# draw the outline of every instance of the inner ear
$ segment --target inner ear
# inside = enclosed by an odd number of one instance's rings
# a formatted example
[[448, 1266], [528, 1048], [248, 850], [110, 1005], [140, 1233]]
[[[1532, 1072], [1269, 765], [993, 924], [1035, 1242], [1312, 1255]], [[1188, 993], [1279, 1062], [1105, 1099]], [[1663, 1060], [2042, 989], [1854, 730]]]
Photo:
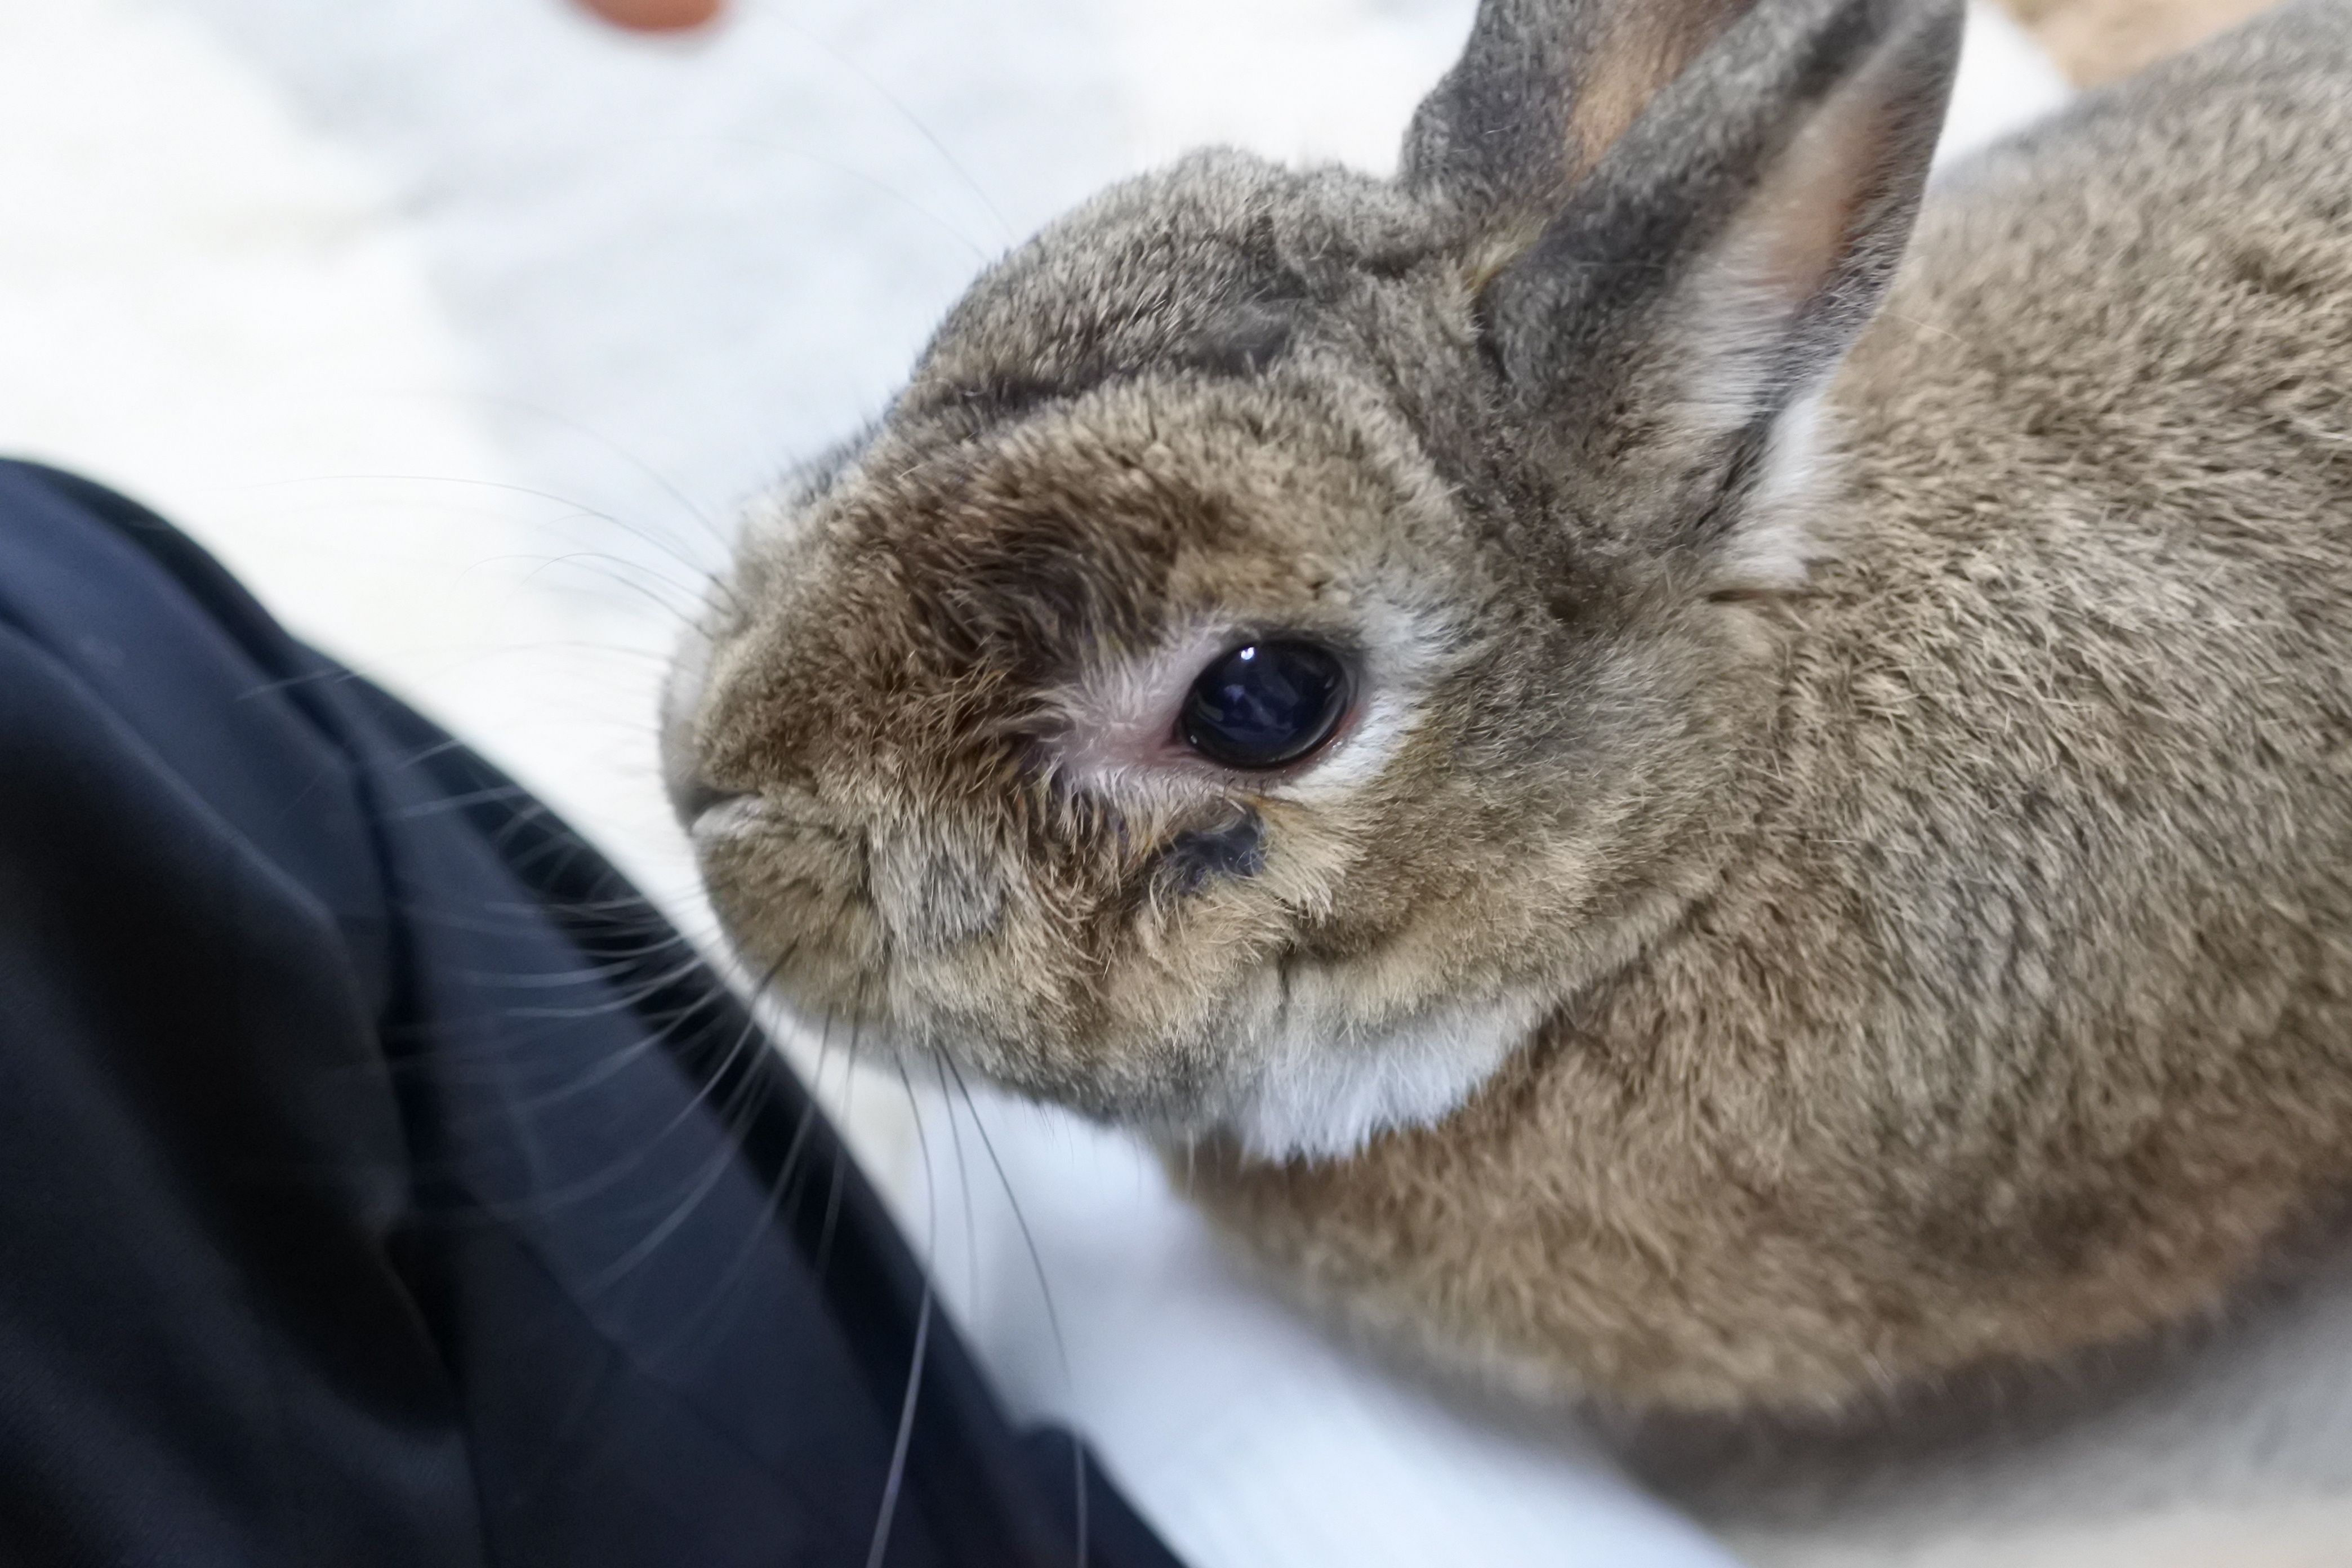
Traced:
[[1567, 128], [1565, 182], [1570, 184], [1589, 174], [1661, 90], [1679, 76], [1729, 24], [1752, 6], [1756, 0], [1688, 0], [1685, 3], [1622, 5], [1605, 9], [1595, 50], [1575, 78]]
[[1747, 315], [1748, 331], [1780, 338], [1773, 377], [1793, 393], [1823, 376], [1874, 312], [1905, 247], [1941, 126], [1958, 29], [1925, 26], [1878, 49], [1801, 123], [1780, 155], [1770, 163], [1686, 289], [1693, 294], [1712, 294], [1715, 310]]
[[1659, 92], [1756, 0], [1481, 0], [1464, 56], [1420, 108], [1407, 134], [1399, 177], [1406, 188], [1448, 205], [1469, 225], [1468, 244], [1494, 265], [1533, 237], [1573, 185], [1591, 171]]

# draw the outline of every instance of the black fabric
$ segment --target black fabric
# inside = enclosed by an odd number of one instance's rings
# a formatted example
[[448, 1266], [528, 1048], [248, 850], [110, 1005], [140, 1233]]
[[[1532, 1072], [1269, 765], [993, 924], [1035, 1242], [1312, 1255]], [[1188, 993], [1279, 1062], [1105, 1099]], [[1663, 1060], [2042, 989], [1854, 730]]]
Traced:
[[1118, 1568], [1173, 1568], [1171, 1559], [1066, 1436], [1009, 1429], [881, 1205], [743, 1011], [646, 902], [545, 809], [408, 710], [290, 640], [206, 555], [143, 510], [66, 474], [0, 463], [0, 1563], [334, 1568], [701, 1568], [866, 1563], [882, 1513], [919, 1334], [925, 1351], [885, 1561], [900, 1566], [1077, 1564]]

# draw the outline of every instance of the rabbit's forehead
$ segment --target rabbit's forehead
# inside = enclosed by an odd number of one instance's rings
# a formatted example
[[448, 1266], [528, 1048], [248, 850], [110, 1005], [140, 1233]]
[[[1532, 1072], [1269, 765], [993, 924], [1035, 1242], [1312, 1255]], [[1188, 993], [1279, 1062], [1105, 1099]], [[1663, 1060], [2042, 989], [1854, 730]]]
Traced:
[[1367, 429], [1368, 410], [1334, 393], [1328, 378], [1280, 374], [1237, 382], [1150, 374], [1105, 386], [970, 442], [883, 442], [841, 495], [855, 521], [834, 531], [844, 557], [886, 571], [913, 594], [970, 611], [990, 597], [1055, 600], [1065, 622], [1108, 637], [1156, 637], [1170, 620], [1189, 622], [1219, 606], [1271, 611], [1311, 602], [1395, 564], [1395, 531], [1432, 508], [1428, 474], [1391, 432]]
[[1303, 320], [1344, 300], [1368, 278], [1395, 275], [1435, 249], [1438, 238], [1427, 214], [1383, 184], [1338, 170], [1291, 171], [1235, 153], [1202, 154], [1107, 193], [1053, 226], [990, 270], [953, 310], [919, 366], [908, 397], [917, 406], [959, 401], [986, 405], [1068, 394], [1142, 370], [1185, 367], [1212, 374], [1248, 374], [1280, 356]]

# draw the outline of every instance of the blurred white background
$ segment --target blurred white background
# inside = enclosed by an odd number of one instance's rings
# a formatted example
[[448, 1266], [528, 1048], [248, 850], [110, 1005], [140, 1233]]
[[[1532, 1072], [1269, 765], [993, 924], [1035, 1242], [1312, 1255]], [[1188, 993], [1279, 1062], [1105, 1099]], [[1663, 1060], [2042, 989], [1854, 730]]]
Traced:
[[[712, 36], [662, 43], [606, 32], [552, 0], [0, 0], [0, 450], [70, 465], [135, 493], [211, 543], [298, 630], [415, 700], [556, 803], [701, 937], [711, 928], [655, 782], [652, 717], [662, 658], [747, 496], [874, 416], [940, 313], [983, 261], [1097, 186], [1207, 140], [1383, 168], [1409, 112], [1466, 30], [1471, 0], [749, 0]], [[1575, 1430], [1525, 1431], [1385, 1376], [1264, 1301], [1126, 1144], [1019, 1107], [991, 1107], [989, 1131], [1036, 1240], [1036, 1267], [971, 1127], [929, 1102], [918, 1132], [896, 1079], [851, 1087], [835, 1067], [825, 1085], [1015, 1406], [1071, 1419], [1197, 1568], [1407, 1563], [1701, 1564], [1718, 1550], [1633, 1489]], [[2009, 1466], [2010, 1526], [1990, 1527], [1980, 1489], [1889, 1503], [1864, 1521], [1742, 1540], [1759, 1560], [1882, 1562], [2216, 1562], [2210, 1511], [2088, 1537], [2072, 1499], [2086, 1487], [2145, 1512], [2198, 1472], [2196, 1421], [2135, 1448], [2113, 1429]], [[1953, 140], [1975, 143], [2059, 103], [2064, 89], [2023, 37], [1979, 6]], [[2321, 1408], [2289, 1425], [2352, 1440]]]

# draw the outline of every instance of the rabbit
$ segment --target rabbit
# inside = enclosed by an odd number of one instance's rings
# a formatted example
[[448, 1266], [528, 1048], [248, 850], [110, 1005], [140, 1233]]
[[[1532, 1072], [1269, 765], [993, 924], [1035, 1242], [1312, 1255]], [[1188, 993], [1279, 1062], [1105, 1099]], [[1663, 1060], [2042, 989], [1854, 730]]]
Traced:
[[2302, 0], [1996, 151], [1925, 193], [1961, 29], [1957, 0], [1482, 0], [1465, 53], [1414, 116], [1392, 180], [1212, 150], [1107, 191], [992, 265], [952, 310], [878, 423], [751, 509], [724, 589], [681, 649], [663, 706], [664, 774], [723, 926], [751, 974], [791, 1009], [947, 1081], [978, 1076], [1150, 1138], [1233, 1242], [1333, 1322], [1504, 1389], [1664, 1414], [1834, 1410], [1985, 1367], [2047, 1364], [2207, 1315], [2334, 1209], [2352, 1174], [2352, 3]]

